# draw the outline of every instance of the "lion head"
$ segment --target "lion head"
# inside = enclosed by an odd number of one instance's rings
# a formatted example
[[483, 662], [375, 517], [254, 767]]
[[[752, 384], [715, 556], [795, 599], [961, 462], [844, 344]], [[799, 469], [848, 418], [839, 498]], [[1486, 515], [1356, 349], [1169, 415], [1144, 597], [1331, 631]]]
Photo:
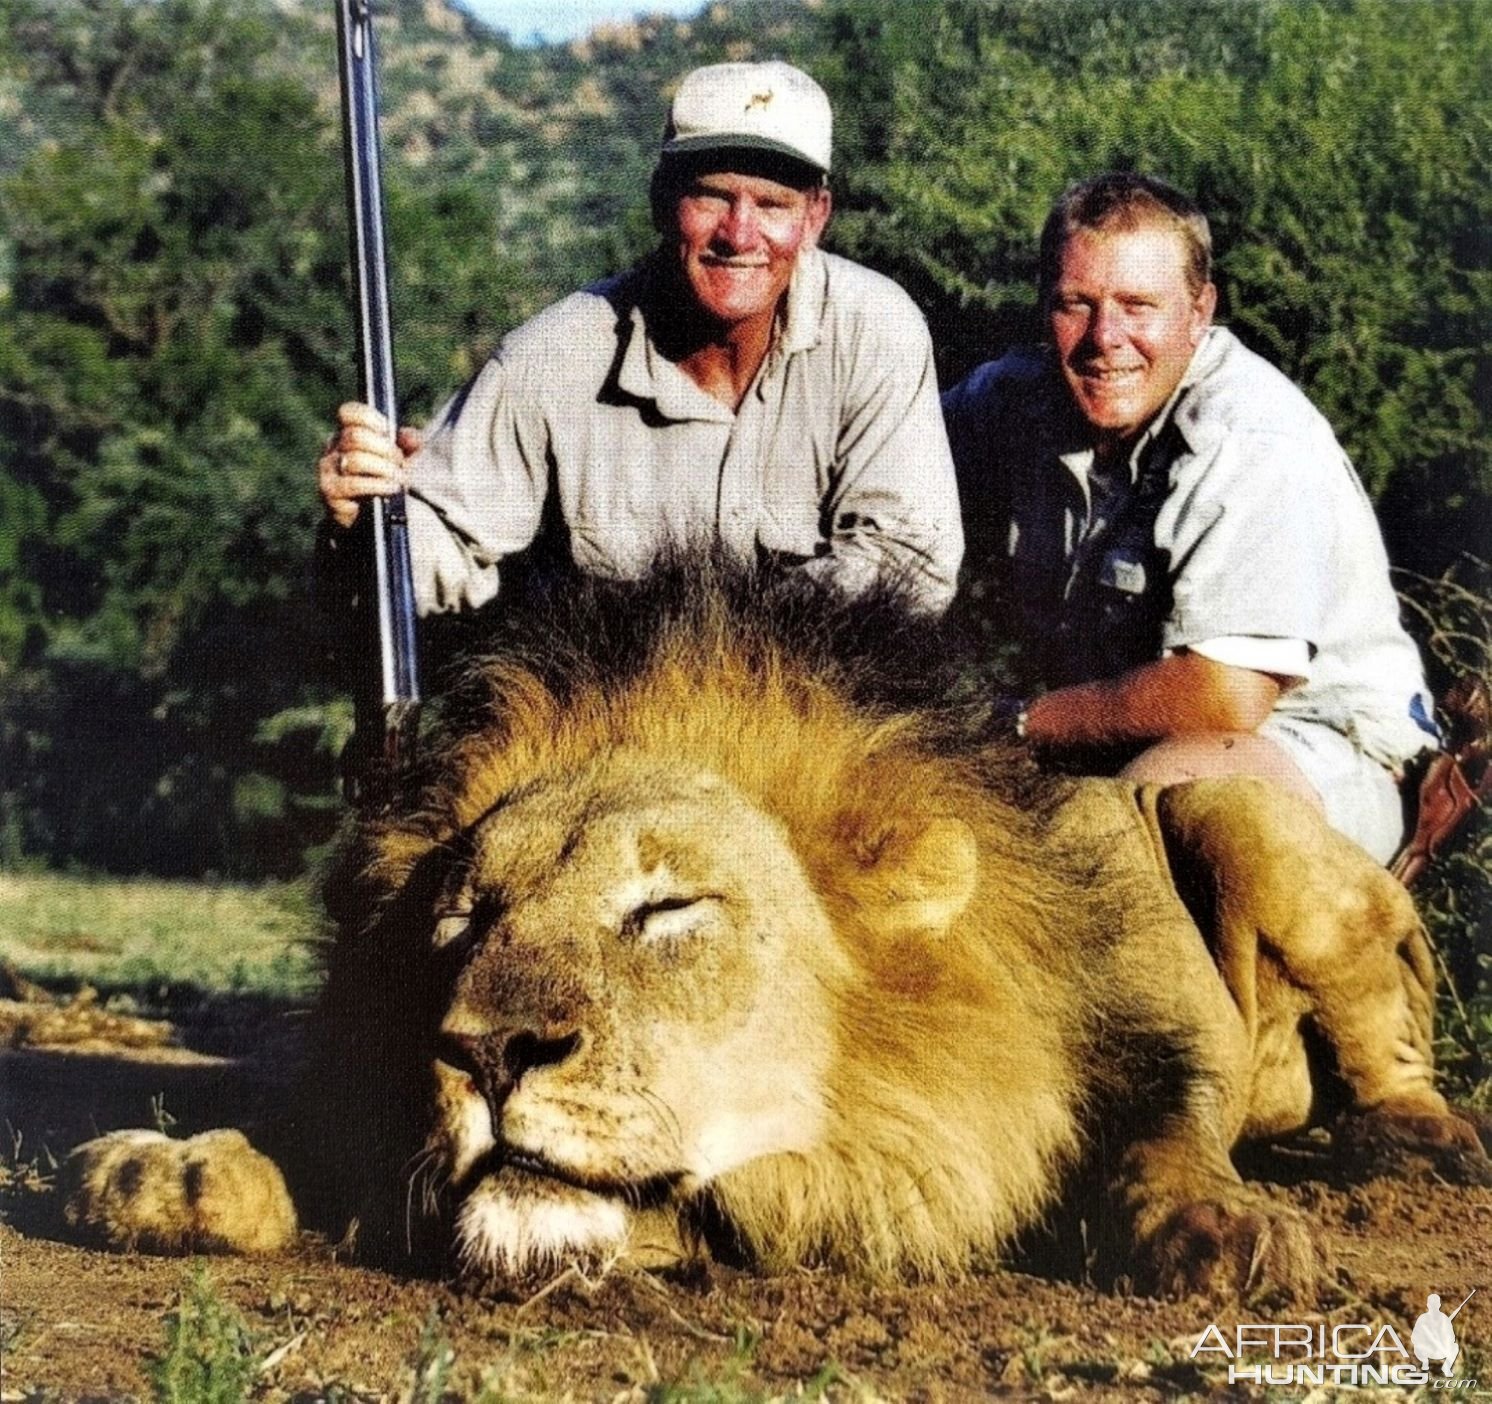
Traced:
[[[460, 1260], [474, 1271], [525, 1271], [566, 1257], [624, 1251], [641, 1213], [664, 1209], [687, 1236], [703, 1234], [758, 1262], [838, 1261], [873, 1271], [946, 1272], [1037, 1213], [1077, 1140], [1075, 1110], [1059, 1095], [1073, 1051], [1046, 991], [1082, 987], [1059, 926], [1083, 916], [1081, 875], [1025, 861], [1033, 820], [993, 783], [1006, 759], [969, 740], [946, 709], [887, 704], [875, 680], [935, 672], [937, 637], [891, 604], [843, 606], [822, 591], [784, 593], [685, 570], [624, 591], [592, 586], [588, 608], [545, 621], [546, 652], [501, 650], [475, 670], [407, 811], [361, 828], [332, 890], [343, 900], [329, 988], [360, 1080], [422, 1107], [420, 1167], [445, 1201]], [[874, 651], [902, 653], [878, 672]]]
[[475, 826], [470, 863], [461, 865], [439, 907], [438, 943], [462, 960], [437, 1044], [438, 1142], [457, 1183], [471, 1183], [457, 1222], [462, 1258], [511, 1270], [574, 1251], [620, 1249], [628, 1236], [626, 1202], [666, 1188], [686, 1195], [761, 1156], [809, 1153], [824, 1135], [833, 1020], [826, 992], [845, 985], [848, 972], [827, 913], [780, 824], [715, 773], [619, 751], [510, 798]]

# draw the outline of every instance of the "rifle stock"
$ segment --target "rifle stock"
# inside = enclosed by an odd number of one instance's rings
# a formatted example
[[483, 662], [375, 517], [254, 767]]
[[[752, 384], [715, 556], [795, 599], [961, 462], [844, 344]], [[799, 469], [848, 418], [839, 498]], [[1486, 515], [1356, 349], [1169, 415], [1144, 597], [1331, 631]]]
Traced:
[[[347, 795], [359, 804], [384, 803], [396, 778], [412, 761], [420, 706], [415, 608], [405, 498], [401, 491], [389, 497], [369, 499], [359, 517], [365, 583], [357, 592], [359, 675], [356, 680], [356, 734], [342, 761]], [[347, 199], [361, 398], [385, 416], [393, 433], [398, 421], [388, 290], [385, 226], [378, 127], [378, 76], [371, 0], [336, 0]]]

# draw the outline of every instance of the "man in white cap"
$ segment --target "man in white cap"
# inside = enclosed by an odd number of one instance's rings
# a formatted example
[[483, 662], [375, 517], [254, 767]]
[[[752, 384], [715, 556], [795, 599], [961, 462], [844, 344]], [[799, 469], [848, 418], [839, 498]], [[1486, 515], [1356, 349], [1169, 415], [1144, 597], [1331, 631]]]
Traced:
[[586, 571], [627, 578], [642, 573], [661, 552], [693, 544], [722, 545], [731, 555], [826, 575], [851, 593], [882, 577], [897, 580], [930, 612], [952, 597], [963, 545], [953, 467], [939, 408], [929, 335], [919, 311], [893, 282], [817, 247], [830, 215], [831, 110], [825, 93], [808, 75], [783, 62], [714, 64], [687, 74], [673, 100], [650, 193], [659, 246], [638, 265], [568, 297], [509, 334], [479, 374], [441, 410], [423, 436], [405, 428], [391, 444], [381, 418], [365, 405], [342, 406], [338, 430], [316, 467], [327, 518], [321, 545], [334, 557], [364, 498], [407, 486], [417, 601], [423, 615], [477, 607], [496, 596], [503, 561], [536, 545], [557, 546]]

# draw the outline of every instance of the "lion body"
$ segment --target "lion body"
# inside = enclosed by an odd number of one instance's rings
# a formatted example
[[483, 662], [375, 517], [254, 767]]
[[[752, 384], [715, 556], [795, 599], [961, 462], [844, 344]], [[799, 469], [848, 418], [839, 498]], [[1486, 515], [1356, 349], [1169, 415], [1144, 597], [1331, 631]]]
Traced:
[[1418, 920], [1398, 884], [1289, 797], [1257, 782], [1214, 782], [1158, 792], [1113, 781], [1031, 783], [1013, 756], [957, 727], [940, 709], [888, 705], [868, 694], [856, 662], [821, 646], [835, 619], [805, 639], [804, 612], [762, 610], [741, 589], [691, 575], [622, 640], [558, 649], [540, 661], [510, 655], [487, 661], [461, 699], [413, 803], [357, 828], [331, 889], [337, 922], [321, 1022], [343, 1178], [322, 1179], [340, 1209], [404, 1238], [409, 1165], [434, 1238], [476, 1274], [530, 1272], [575, 1256], [670, 1256], [699, 1244], [770, 1268], [826, 1262], [873, 1274], [950, 1275], [1000, 1251], [1085, 1181], [1105, 1197], [1120, 1255], [1161, 1286], [1304, 1285], [1312, 1271], [1309, 1234], [1237, 1177], [1228, 1152], [1241, 1138], [1296, 1129], [1321, 1113], [1324, 1091], [1306, 1035], [1328, 1044], [1345, 1107], [1452, 1123], [1431, 1084], [1429, 968]]

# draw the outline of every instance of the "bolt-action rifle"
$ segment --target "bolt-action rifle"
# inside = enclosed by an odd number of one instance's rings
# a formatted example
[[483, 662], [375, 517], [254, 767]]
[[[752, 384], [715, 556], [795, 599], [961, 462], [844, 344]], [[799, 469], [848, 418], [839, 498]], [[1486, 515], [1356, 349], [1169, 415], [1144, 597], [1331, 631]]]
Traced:
[[[356, 733], [342, 761], [348, 797], [361, 804], [385, 803], [394, 779], [412, 760], [420, 705], [414, 596], [405, 497], [402, 491], [388, 497], [368, 499], [358, 517], [364, 578], [357, 592]], [[339, 65], [350, 242], [361, 398], [385, 416], [393, 435], [398, 423], [389, 303], [378, 119], [378, 76], [371, 0], [337, 0]]]

